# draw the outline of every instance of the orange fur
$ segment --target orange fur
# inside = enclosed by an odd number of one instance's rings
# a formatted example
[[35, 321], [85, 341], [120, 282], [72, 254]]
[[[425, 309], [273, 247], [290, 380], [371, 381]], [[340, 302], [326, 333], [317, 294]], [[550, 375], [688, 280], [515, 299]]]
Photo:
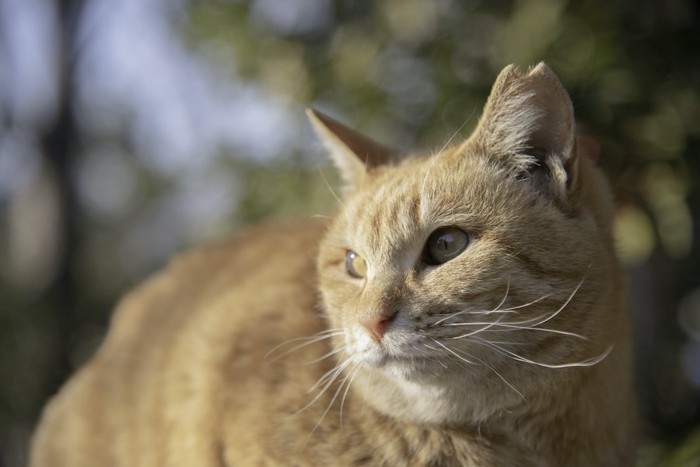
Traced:
[[[340, 213], [328, 224], [307, 221], [254, 228], [229, 241], [187, 254], [126, 297], [117, 309], [108, 337], [99, 351], [48, 406], [35, 437], [32, 455], [33, 466], [184, 465], [521, 465], [574, 466], [633, 465], [635, 449], [635, 413], [631, 385], [630, 343], [622, 275], [616, 261], [611, 233], [612, 201], [603, 175], [576, 149], [571, 102], [553, 72], [542, 63], [524, 75], [509, 67], [499, 76], [478, 127], [470, 139], [431, 156], [399, 155], [370, 141], [320, 113], [309, 113], [342, 173], [347, 190]], [[460, 255], [440, 265], [425, 261], [425, 243], [432, 232], [449, 225], [469, 233], [470, 243]], [[352, 277], [346, 269], [346, 251], [354, 251], [367, 263], [366, 277]], [[384, 334], [372, 335], [364, 325], [389, 316]]]

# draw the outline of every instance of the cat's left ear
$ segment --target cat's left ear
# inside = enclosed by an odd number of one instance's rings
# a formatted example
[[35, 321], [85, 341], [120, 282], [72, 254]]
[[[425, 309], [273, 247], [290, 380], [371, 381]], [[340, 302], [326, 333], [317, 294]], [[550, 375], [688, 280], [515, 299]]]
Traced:
[[575, 143], [575, 125], [572, 101], [556, 74], [543, 62], [525, 73], [521, 73], [512, 65], [505, 68], [499, 75], [493, 87], [475, 135], [485, 149], [495, 157], [505, 160], [514, 168], [560, 199], [564, 199], [576, 189], [578, 166], [577, 149]]
[[305, 111], [316, 132], [328, 150], [333, 161], [338, 168], [346, 190], [350, 190], [359, 184], [361, 180], [371, 168], [390, 163], [398, 159], [399, 152], [386, 147], [348, 127], [317, 110], [309, 108]]

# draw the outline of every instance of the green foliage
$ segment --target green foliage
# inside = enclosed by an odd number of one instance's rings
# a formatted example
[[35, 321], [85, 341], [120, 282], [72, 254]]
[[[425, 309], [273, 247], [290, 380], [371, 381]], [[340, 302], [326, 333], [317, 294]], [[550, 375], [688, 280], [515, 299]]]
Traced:
[[274, 168], [255, 166], [248, 166], [245, 171], [246, 175], [237, 220], [243, 224], [253, 224], [268, 219], [276, 219], [297, 217], [305, 215], [313, 216], [318, 215], [324, 216], [333, 211], [337, 202], [335, 190], [332, 186], [337, 184], [336, 175], [327, 170], [309, 171], [296, 167]]
[[692, 228], [690, 209], [683, 195], [663, 209], [648, 200], [671, 196], [666, 188], [651, 190], [645, 180], [662, 170], [669, 178], [668, 188], [690, 178], [697, 165], [692, 159], [700, 132], [700, 101], [696, 61], [684, 59], [678, 45], [698, 43], [697, 25], [685, 16], [694, 8], [688, 1], [666, 6], [625, 2], [612, 2], [547, 0], [489, 3], [446, 1], [396, 0], [376, 3], [331, 2], [327, 16], [302, 29], [293, 13], [297, 1], [284, 6], [270, 2], [232, 2], [192, 1], [186, 30], [192, 44], [216, 51], [214, 64], [229, 69], [232, 79], [254, 81], [272, 95], [281, 96], [300, 107], [311, 103], [334, 108], [354, 125], [380, 139], [404, 147], [430, 147], [444, 143], [457, 127], [465, 136], [474, 125], [495, 74], [510, 62], [525, 67], [545, 59], [558, 73], [573, 96], [581, 133], [593, 138], [603, 156], [602, 164], [615, 175], [614, 182], [622, 200], [650, 220], [631, 226], [652, 239], [645, 250], [626, 260], [640, 263], [658, 246], [675, 256], [687, 256]]

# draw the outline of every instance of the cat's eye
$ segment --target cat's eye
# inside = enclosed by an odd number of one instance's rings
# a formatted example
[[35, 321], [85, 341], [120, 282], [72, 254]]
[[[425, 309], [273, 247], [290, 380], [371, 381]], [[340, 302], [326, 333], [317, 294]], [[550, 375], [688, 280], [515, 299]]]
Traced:
[[356, 278], [365, 278], [367, 271], [367, 264], [363, 258], [353, 251], [348, 251], [346, 254], [346, 258], [345, 263], [348, 274]]
[[446, 227], [435, 230], [429, 237], [426, 243], [425, 250], [425, 263], [432, 265], [439, 265], [451, 260], [460, 255], [470, 243], [470, 235], [455, 227]]

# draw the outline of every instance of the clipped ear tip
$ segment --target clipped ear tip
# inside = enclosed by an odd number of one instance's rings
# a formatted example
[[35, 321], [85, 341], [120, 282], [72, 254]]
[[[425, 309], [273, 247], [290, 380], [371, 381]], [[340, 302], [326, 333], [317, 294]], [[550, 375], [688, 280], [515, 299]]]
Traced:
[[539, 78], [543, 78], [547, 79], [551, 81], [559, 82], [560, 81], [558, 77], [554, 71], [543, 61], [542, 61], [532, 68], [527, 75], [528, 77]]
[[535, 74], [541, 74], [554, 73], [551, 69], [544, 61], [540, 61], [540, 62], [533, 66], [531, 68], [528, 74], [532, 75]]

